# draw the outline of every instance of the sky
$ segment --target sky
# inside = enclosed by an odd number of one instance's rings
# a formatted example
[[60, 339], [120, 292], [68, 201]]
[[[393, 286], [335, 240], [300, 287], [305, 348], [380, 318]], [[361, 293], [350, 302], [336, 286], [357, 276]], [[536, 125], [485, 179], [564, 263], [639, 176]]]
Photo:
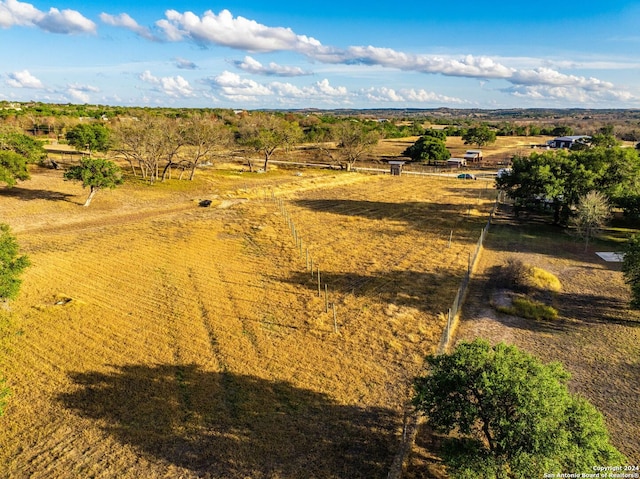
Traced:
[[345, 108], [640, 108], [640, 0], [516, 1], [445, 0], [395, 3], [390, 1], [336, 0], [307, 1], [157, 0], [153, 2], [112, 0], [52, 0], [28, 2], [0, 0], [0, 101], [146, 106], [250, 109]]

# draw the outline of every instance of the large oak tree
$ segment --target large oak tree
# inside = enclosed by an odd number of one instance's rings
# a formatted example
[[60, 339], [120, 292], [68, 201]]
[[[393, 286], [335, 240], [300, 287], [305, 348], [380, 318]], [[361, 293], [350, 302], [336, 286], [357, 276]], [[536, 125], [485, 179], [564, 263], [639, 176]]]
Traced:
[[579, 474], [593, 472], [593, 466], [619, 466], [625, 463], [625, 457], [611, 445], [602, 415], [587, 401], [570, 393], [567, 387], [569, 375], [558, 363], [544, 364], [534, 357], [518, 348], [501, 343], [494, 346], [483, 340], [461, 343], [452, 354], [426, 357], [430, 373], [415, 380], [415, 406], [426, 415], [428, 423], [438, 432], [451, 435], [446, 441], [441, 455], [452, 478], [526, 478], [541, 477], [545, 474], [568, 472]]

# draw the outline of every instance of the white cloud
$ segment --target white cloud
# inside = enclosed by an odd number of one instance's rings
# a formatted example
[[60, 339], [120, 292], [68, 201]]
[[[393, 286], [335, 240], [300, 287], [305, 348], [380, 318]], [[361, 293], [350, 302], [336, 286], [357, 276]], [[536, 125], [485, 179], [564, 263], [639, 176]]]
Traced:
[[196, 43], [205, 44], [211, 43], [254, 52], [263, 52], [284, 50], [303, 51], [308, 48], [313, 48], [321, 45], [317, 40], [301, 35], [296, 35], [291, 29], [282, 27], [268, 27], [257, 22], [240, 16], [234, 17], [226, 8], [217, 15], [210, 10], [200, 17], [191, 12], [181, 13], [175, 10], [166, 10], [164, 19], [157, 21], [156, 25], [164, 32], [168, 40], [175, 41], [190, 39]]
[[85, 103], [90, 103], [91, 99], [90, 93], [98, 93], [100, 90], [96, 87], [88, 85], [75, 84], [71, 84], [67, 86], [67, 92], [70, 97], [80, 102]]
[[295, 77], [299, 76], [310, 75], [310, 73], [303, 70], [299, 67], [283, 66], [272, 62], [267, 66], [264, 65], [250, 56], [246, 56], [243, 61], [238, 61], [234, 62], [235, 66], [240, 69], [249, 73], [270, 76]]
[[239, 102], [256, 102], [263, 98], [268, 97], [277, 103], [292, 105], [350, 105], [356, 102], [365, 101], [369, 104], [401, 103], [408, 104], [463, 104], [468, 103], [461, 99], [441, 95], [421, 89], [404, 89], [396, 90], [388, 87], [362, 89], [355, 91], [351, 91], [344, 86], [333, 86], [327, 78], [305, 86], [299, 86], [286, 82], [272, 82], [264, 84], [242, 77], [235, 73], [225, 71], [220, 75], [210, 80], [211, 85], [223, 98]]
[[380, 103], [393, 103], [446, 104], [463, 104], [468, 102], [458, 98], [441, 95], [421, 89], [404, 89], [396, 90], [392, 88], [384, 87], [374, 88], [363, 89], [358, 93], [368, 100]]
[[542, 67], [532, 70], [521, 70], [514, 73], [509, 80], [512, 83], [518, 85], [539, 85], [562, 86], [571, 86], [588, 90], [602, 90], [611, 89], [615, 86], [612, 83], [603, 81], [596, 78], [588, 78], [564, 74], [549, 68]]
[[518, 85], [502, 90], [519, 98], [540, 101], [564, 101], [574, 103], [578, 103], [586, 105], [591, 104], [601, 104], [607, 102], [634, 102], [640, 99], [627, 91], [610, 89], [596, 91], [574, 86], [527, 85]]
[[77, 11], [68, 9], [62, 10], [53, 7], [46, 13], [37, 9], [31, 4], [14, 0], [0, 0], [0, 27], [5, 28], [16, 26], [38, 27], [45, 31], [52, 33], [68, 34], [85, 33], [96, 33], [96, 24], [85, 17]]
[[330, 84], [328, 79], [324, 79], [315, 83], [315, 87], [317, 91], [327, 96], [335, 97], [346, 96], [348, 93], [347, 88], [342, 86], [338, 87], [332, 87]]
[[130, 16], [126, 13], [122, 13], [118, 15], [113, 15], [105, 13], [101, 13], [100, 16], [101, 21], [106, 24], [112, 26], [125, 28], [133, 32], [146, 39], [156, 41], [156, 38], [149, 29], [140, 25]]
[[27, 70], [22, 70], [24, 71], [14, 72], [8, 75], [9, 79], [5, 82], [10, 86], [16, 88], [44, 89], [44, 86], [40, 80], [34, 76]]
[[273, 91], [268, 87], [252, 80], [242, 78], [238, 75], [231, 72], [225, 71], [211, 80], [212, 85], [220, 91], [221, 96], [230, 99], [238, 101], [255, 101], [257, 98], [272, 95]]
[[194, 92], [189, 82], [179, 75], [174, 77], [156, 77], [152, 75], [150, 71], [146, 70], [139, 77], [142, 81], [156, 86], [156, 90], [161, 92], [170, 97], [177, 98], [185, 98], [194, 96]]

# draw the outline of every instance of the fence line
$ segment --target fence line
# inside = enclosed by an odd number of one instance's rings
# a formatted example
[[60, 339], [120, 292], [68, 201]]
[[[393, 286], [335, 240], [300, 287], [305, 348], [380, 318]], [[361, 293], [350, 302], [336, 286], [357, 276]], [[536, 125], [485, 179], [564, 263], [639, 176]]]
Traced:
[[[265, 201], [271, 201], [277, 206], [282, 216], [284, 221], [288, 227], [292, 236], [297, 251], [299, 248], [300, 259], [305, 264], [305, 268], [310, 272], [312, 280], [317, 280], [318, 297], [322, 297], [322, 290], [324, 284], [324, 312], [328, 314], [330, 308], [332, 309], [333, 321], [333, 329], [334, 333], [338, 333], [338, 325], [336, 309], [336, 302], [329, 302], [329, 291], [327, 283], [322, 283], [321, 278], [320, 265], [316, 262], [314, 263], [313, 256], [310, 254], [308, 245], [303, 250], [303, 239], [295, 225], [294, 221], [286, 207], [285, 202], [282, 198], [277, 198], [272, 188], [270, 196], [265, 189]], [[315, 275], [314, 272], [314, 266], [315, 264]]]
[[438, 347], [437, 354], [443, 354], [447, 352], [456, 329], [459, 319], [460, 310], [466, 298], [471, 277], [477, 265], [485, 241], [497, 209], [502, 200], [503, 191], [500, 191], [493, 206], [486, 224], [482, 230], [474, 251], [470, 256], [467, 271], [464, 276], [458, 289], [450, 309], [448, 310], [447, 319], [447, 323], [445, 327]]
[[[459, 315], [467, 294], [470, 281], [480, 256], [487, 235], [498, 207], [503, 199], [503, 192], [500, 191], [493, 206], [486, 224], [482, 230], [473, 254], [469, 258], [468, 267], [459, 287], [447, 316], [447, 323], [443, 331], [436, 355], [440, 355], [447, 352], [459, 321]], [[424, 416], [419, 413], [409, 404], [405, 410], [403, 425], [403, 435], [401, 444], [388, 473], [387, 479], [400, 479], [404, 476], [409, 455], [412, 450], [420, 426], [424, 421]]]
[[[487, 235], [498, 207], [503, 199], [503, 192], [500, 191], [493, 206], [486, 224], [482, 230], [474, 251], [469, 258], [467, 270], [463, 278], [447, 315], [447, 323], [443, 331], [436, 354], [443, 354], [447, 352], [459, 321], [459, 315], [467, 294], [471, 277], [477, 265]], [[401, 444], [387, 475], [387, 479], [402, 479], [407, 465], [407, 461], [413, 447], [420, 426], [424, 420], [423, 416], [416, 411], [411, 405], [406, 405], [403, 423], [403, 431]], [[277, 198], [273, 189], [270, 196], [265, 193], [265, 199], [269, 199], [278, 206], [285, 222], [291, 231], [296, 247], [300, 249], [300, 256], [304, 261], [307, 269], [310, 269], [311, 277], [314, 278], [314, 265], [313, 258], [306, 247], [306, 256], [303, 256], [302, 239], [298, 233], [294, 222], [286, 208], [285, 203], [281, 198]], [[334, 332], [338, 332], [335, 303], [329, 303], [327, 295], [327, 287], [325, 283], [325, 313], [331, 306], [333, 314]], [[319, 266], [316, 266], [317, 274], [318, 296], [321, 296], [322, 285]]]

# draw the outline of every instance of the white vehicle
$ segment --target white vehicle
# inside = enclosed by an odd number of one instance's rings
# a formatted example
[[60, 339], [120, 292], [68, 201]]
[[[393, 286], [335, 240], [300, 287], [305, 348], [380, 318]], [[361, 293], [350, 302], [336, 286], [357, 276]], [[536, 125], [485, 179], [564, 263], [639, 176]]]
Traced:
[[496, 176], [498, 177], [496, 178], [501, 178], [505, 175], [509, 175], [511, 173], [512, 169], [510, 168], [502, 168], [498, 170]]

